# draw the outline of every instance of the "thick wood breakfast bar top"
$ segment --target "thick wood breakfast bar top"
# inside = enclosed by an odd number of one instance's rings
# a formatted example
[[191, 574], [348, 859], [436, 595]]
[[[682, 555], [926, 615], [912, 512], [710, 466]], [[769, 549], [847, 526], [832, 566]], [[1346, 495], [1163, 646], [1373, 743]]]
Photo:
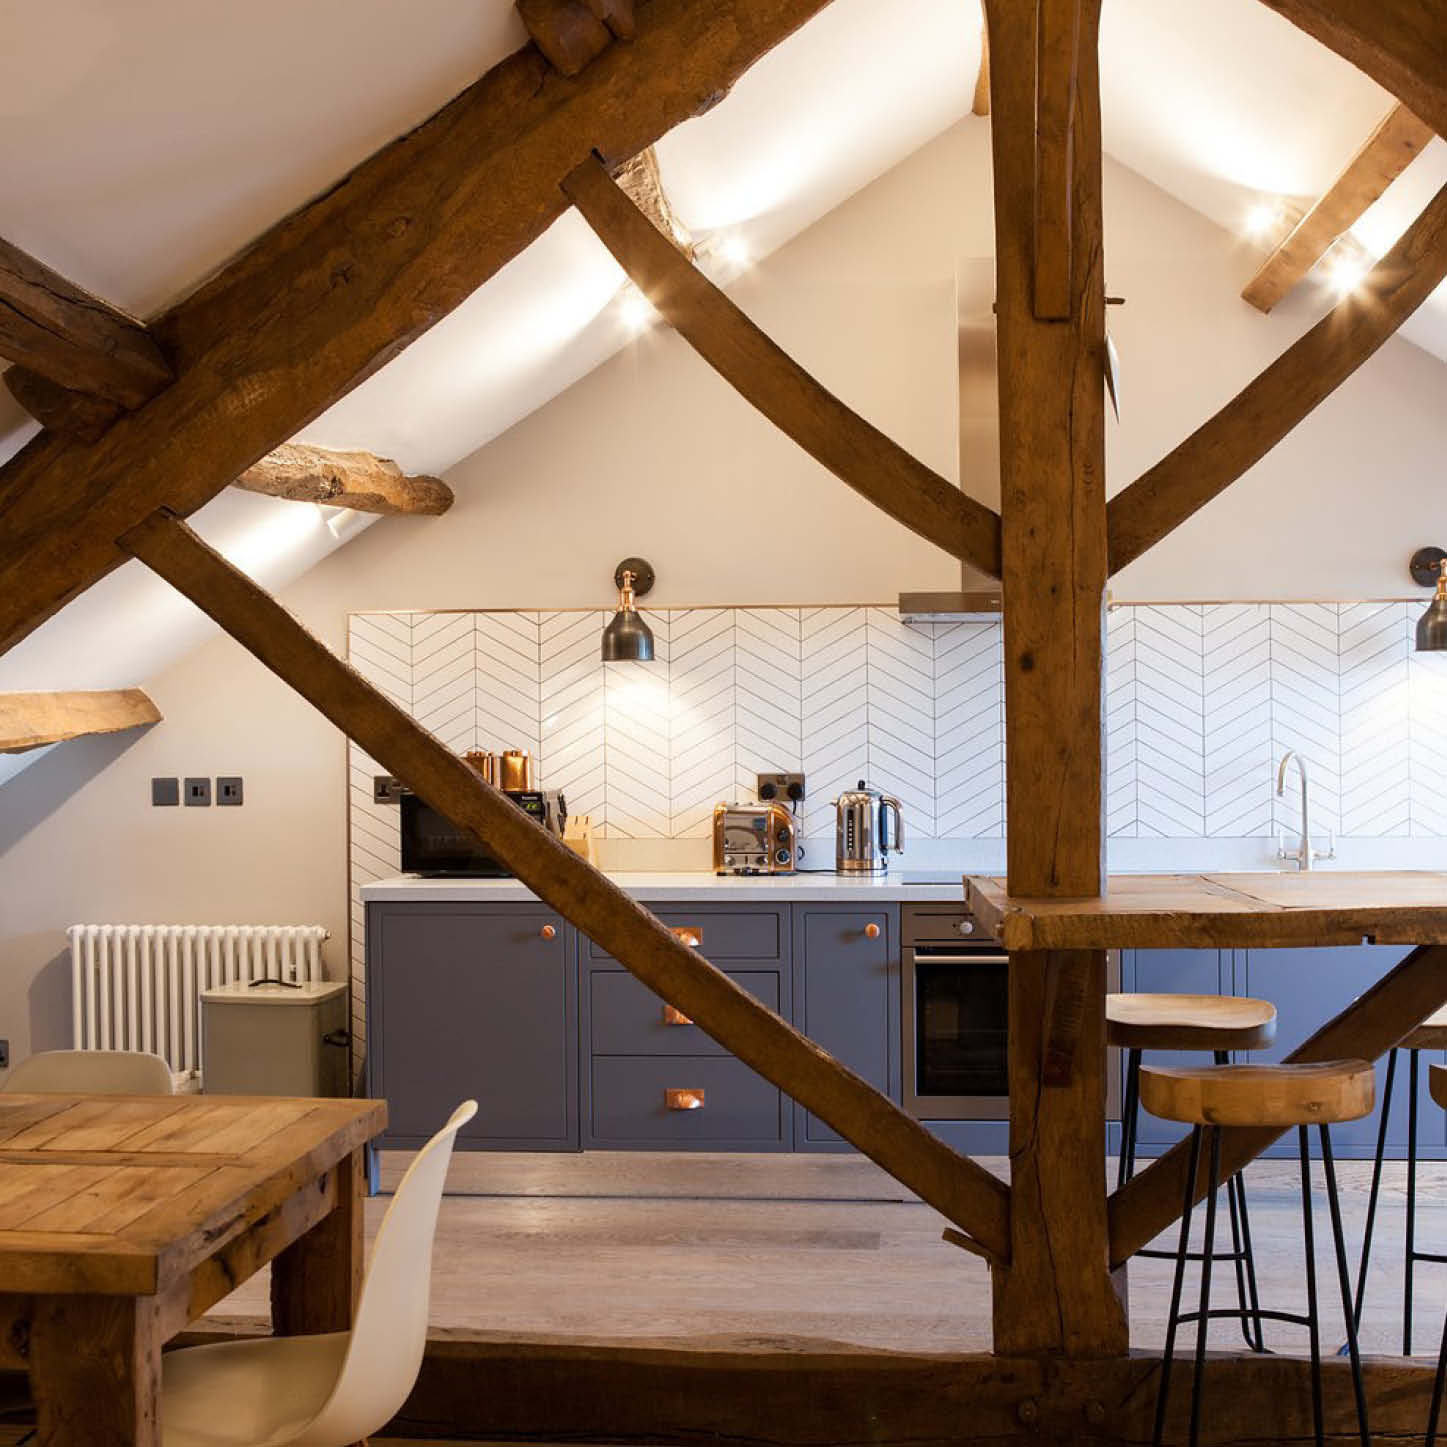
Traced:
[[985, 931], [1011, 951], [1175, 947], [1226, 948], [1355, 945], [1363, 942], [1414, 945], [1447, 943], [1447, 871], [1271, 872], [1112, 875], [1104, 897], [1079, 899], [1011, 897], [1001, 877], [965, 877], [966, 901]]

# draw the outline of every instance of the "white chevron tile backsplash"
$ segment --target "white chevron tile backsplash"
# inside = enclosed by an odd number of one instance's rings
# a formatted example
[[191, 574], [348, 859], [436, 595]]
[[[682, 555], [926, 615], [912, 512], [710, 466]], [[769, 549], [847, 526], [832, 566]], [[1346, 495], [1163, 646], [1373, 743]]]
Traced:
[[[573, 813], [590, 813], [612, 838], [706, 838], [715, 801], [751, 797], [757, 772], [802, 768], [809, 775], [804, 830], [814, 838], [832, 833], [832, 798], [861, 777], [902, 799], [908, 833], [924, 839], [1001, 838], [1005, 775], [1001, 628], [995, 623], [902, 624], [890, 607], [645, 610], [655, 636], [656, 662], [602, 666], [598, 646], [606, 611], [357, 614], [350, 620], [350, 657], [357, 669], [455, 749], [525, 747], [537, 756], [543, 785], [563, 789]], [[1290, 747], [1306, 758], [1319, 825], [1346, 837], [1447, 836], [1447, 658], [1413, 652], [1414, 602], [1350, 604], [1129, 605], [1110, 612], [1107, 693], [1107, 828], [1117, 838], [1260, 838], [1295, 827], [1299, 798], [1294, 775], [1283, 800], [1274, 798], [1276, 761]], [[397, 869], [395, 810], [371, 803], [372, 762], [353, 747], [349, 755], [353, 885]]]

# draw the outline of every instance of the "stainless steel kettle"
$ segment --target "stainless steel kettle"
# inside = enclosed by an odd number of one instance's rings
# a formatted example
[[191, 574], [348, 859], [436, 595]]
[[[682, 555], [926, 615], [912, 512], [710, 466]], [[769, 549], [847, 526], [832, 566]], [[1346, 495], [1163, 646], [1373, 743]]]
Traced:
[[[904, 837], [900, 800], [869, 788], [864, 780], [860, 780], [856, 789], [842, 792], [836, 800], [836, 870], [841, 873], [871, 873], [885, 871], [889, 852], [903, 853]], [[893, 818], [893, 828], [886, 827], [890, 814]]]

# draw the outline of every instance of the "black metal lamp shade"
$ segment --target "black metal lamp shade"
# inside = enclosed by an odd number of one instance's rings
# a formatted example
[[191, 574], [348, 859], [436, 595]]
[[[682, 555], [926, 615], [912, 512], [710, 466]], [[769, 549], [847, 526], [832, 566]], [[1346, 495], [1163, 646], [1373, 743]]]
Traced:
[[654, 641], [653, 634], [634, 606], [636, 598], [650, 591], [655, 579], [654, 571], [645, 559], [629, 558], [620, 563], [615, 571], [614, 580], [619, 589], [618, 608], [602, 634], [601, 655], [603, 662], [635, 661], [648, 662], [654, 660]]

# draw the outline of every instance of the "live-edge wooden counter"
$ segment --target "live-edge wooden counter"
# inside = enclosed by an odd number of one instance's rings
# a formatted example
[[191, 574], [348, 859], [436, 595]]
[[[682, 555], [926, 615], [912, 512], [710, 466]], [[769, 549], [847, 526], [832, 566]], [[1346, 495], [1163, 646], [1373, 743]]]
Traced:
[[987, 932], [1011, 951], [1177, 947], [1228, 948], [1353, 945], [1363, 942], [1418, 945], [1447, 943], [1447, 873], [1430, 871], [1308, 872], [1111, 875], [1104, 897], [1080, 899], [1011, 897], [1002, 878], [966, 877], [967, 903]]

